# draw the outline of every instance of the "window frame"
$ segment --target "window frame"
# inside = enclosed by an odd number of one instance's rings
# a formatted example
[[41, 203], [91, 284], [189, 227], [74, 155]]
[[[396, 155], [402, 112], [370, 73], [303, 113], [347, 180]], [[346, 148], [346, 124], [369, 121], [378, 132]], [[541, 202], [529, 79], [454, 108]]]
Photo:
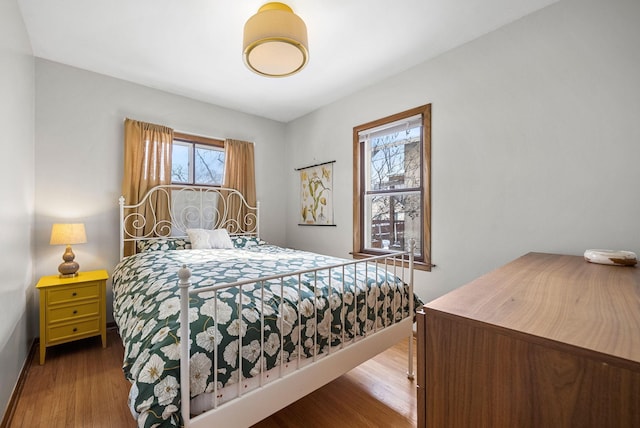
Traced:
[[[212, 146], [220, 149], [225, 150], [225, 144], [224, 140], [184, 133], [174, 131], [174, 134], [172, 143], [177, 140], [181, 143], [184, 143], [191, 146], [191, 157], [190, 162], [191, 168], [195, 168], [195, 150], [197, 146]], [[223, 170], [223, 180], [219, 185], [213, 184], [195, 184], [195, 169], [191, 182], [174, 182], [172, 179], [170, 183], [186, 187], [191, 186], [222, 187], [224, 184], [224, 169]], [[224, 167], [226, 169], [226, 155], [225, 158], [225, 163]], [[173, 170], [173, 159], [171, 167]]]
[[376, 128], [418, 115], [422, 117], [421, 178], [421, 184], [420, 189], [422, 205], [422, 246], [421, 251], [422, 257], [414, 262], [415, 269], [430, 271], [432, 267], [431, 260], [431, 179], [430, 175], [431, 167], [431, 104], [427, 104], [366, 123], [353, 128], [353, 250], [352, 254], [354, 258], [363, 258], [375, 255], [386, 254], [393, 251], [364, 249], [365, 203], [365, 160], [364, 145], [360, 140], [360, 133], [370, 129]]

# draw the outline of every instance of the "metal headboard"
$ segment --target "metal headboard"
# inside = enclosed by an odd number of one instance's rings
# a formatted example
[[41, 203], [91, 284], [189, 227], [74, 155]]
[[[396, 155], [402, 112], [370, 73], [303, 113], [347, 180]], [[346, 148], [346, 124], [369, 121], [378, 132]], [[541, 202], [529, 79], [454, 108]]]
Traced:
[[[172, 184], [155, 186], [148, 191], [138, 204], [126, 205], [123, 195], [119, 198], [120, 218], [120, 260], [124, 257], [125, 242], [134, 242], [137, 248], [137, 242], [165, 237], [187, 238], [187, 228], [198, 228], [209, 229], [224, 228], [228, 230], [230, 235], [259, 236], [259, 203], [251, 207], [239, 191], [230, 188], [199, 186], [185, 186]], [[168, 204], [168, 219], [158, 218], [155, 201]]]

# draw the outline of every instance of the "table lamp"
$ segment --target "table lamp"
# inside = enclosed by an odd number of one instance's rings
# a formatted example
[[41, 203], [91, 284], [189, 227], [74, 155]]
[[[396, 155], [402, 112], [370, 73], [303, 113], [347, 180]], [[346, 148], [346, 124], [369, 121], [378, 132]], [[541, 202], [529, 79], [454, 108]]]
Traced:
[[64, 262], [59, 265], [58, 270], [61, 278], [67, 278], [76, 276], [79, 269], [79, 264], [74, 261], [75, 255], [72, 250], [71, 244], [78, 244], [87, 242], [84, 223], [76, 223], [74, 224], [53, 224], [51, 234], [50, 245], [66, 245], [66, 249], [62, 257]]

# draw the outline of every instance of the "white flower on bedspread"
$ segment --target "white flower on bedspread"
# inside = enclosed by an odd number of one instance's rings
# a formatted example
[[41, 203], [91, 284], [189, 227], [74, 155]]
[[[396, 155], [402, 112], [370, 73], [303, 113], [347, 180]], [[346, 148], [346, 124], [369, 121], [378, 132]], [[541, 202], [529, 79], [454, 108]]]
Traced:
[[148, 348], [145, 348], [135, 360], [130, 370], [130, 374], [133, 379], [137, 378], [139, 373], [143, 366], [149, 358], [151, 354]]
[[318, 311], [319, 310], [324, 309], [326, 305], [327, 302], [325, 298], [323, 297], [317, 297], [315, 300], [315, 305]]
[[131, 355], [132, 357], [136, 357], [140, 351], [141, 343], [138, 342], [133, 344], [132, 345], [128, 353], [128, 355]]
[[250, 374], [253, 378], [261, 374], [261, 370], [265, 370], [265, 363], [264, 359], [262, 357], [258, 358], [257, 358], [251, 370], [250, 369]]
[[172, 330], [168, 327], [167, 326], [163, 327], [155, 334], [151, 340], [151, 343], [154, 344], [160, 342], [162, 342], [167, 336], [170, 332]]
[[[256, 309], [250, 308], [246, 308], [242, 310], [242, 314], [246, 321], [250, 323], [254, 323], [260, 319], [260, 314]], [[268, 315], [265, 310], [265, 316]], [[259, 305], [259, 302], [257, 302], [257, 305]]]
[[314, 342], [312, 338], [308, 338], [304, 343], [305, 348], [307, 348], [310, 355], [318, 355], [320, 352], [320, 345], [316, 343], [314, 346]]
[[393, 299], [392, 300], [392, 309], [394, 314], [396, 314], [395, 319], [401, 319], [402, 315], [402, 296], [400, 295], [394, 295]]
[[159, 311], [158, 318], [161, 319], [165, 319], [172, 315], [177, 314], [180, 309], [180, 301], [178, 297], [172, 297], [162, 302], [159, 307]]
[[[348, 316], [346, 318], [348, 323], [352, 325], [356, 325], [355, 321], [356, 321], [354, 312], [353, 311], [349, 311], [346, 315]], [[343, 315], [344, 317], [344, 314]]]
[[206, 387], [207, 378], [211, 373], [212, 363], [210, 358], [206, 354], [200, 353], [195, 353], [190, 359], [190, 392], [192, 397], [204, 392]]
[[149, 334], [153, 332], [153, 330], [157, 324], [157, 321], [156, 321], [152, 319], [147, 319], [149, 320], [146, 320], [141, 332], [141, 339], [143, 339], [149, 336]]
[[280, 327], [284, 336], [288, 335], [292, 330], [293, 326], [297, 323], [297, 311], [288, 304], [284, 304], [280, 306], [280, 314], [277, 318], [281, 318], [282, 324], [279, 319], [278, 326]]
[[157, 302], [161, 302], [170, 297], [173, 293], [169, 291], [164, 291], [162, 292], [157, 294], [155, 298], [155, 299]]
[[246, 322], [238, 320], [239, 319], [234, 319], [229, 325], [227, 329], [227, 333], [232, 336], [237, 336], [244, 337], [246, 333], [247, 326]]
[[179, 360], [180, 358], [180, 346], [179, 342], [176, 342], [169, 345], [162, 347], [161, 350], [166, 357], [170, 360]]
[[367, 295], [367, 303], [368, 307], [373, 308], [375, 307], [377, 299], [378, 299], [379, 291], [377, 288], [375, 288], [371, 290], [370, 289]]
[[[290, 301], [296, 303], [299, 299], [298, 293], [296, 289], [292, 287], [284, 287], [282, 291], [282, 298]], [[274, 295], [280, 296], [281, 292], [280, 287], [281, 289], [280, 282], [275, 284], [271, 284], [270, 287]]]
[[339, 295], [335, 294], [331, 294], [329, 297], [330, 307], [333, 310], [337, 310], [335, 309], [339, 308], [342, 303], [342, 300], [341, 300]]
[[223, 356], [224, 359], [227, 364], [232, 367], [236, 367], [237, 365], [238, 348], [239, 344], [238, 340], [234, 340], [228, 344], [224, 351]]
[[[301, 327], [298, 325], [296, 325], [293, 329], [290, 336], [291, 340], [291, 342], [295, 345], [298, 345], [299, 341], [298, 339], [299, 339], [300, 334], [299, 334]], [[296, 347], [297, 350], [297, 346]]]
[[365, 321], [367, 318], [367, 308], [363, 306], [359, 308], [358, 317], [360, 321]]
[[[232, 307], [225, 302], [218, 299], [207, 299], [203, 304], [200, 309], [200, 313], [203, 315], [208, 316], [216, 320], [218, 324], [224, 324], [228, 323], [231, 319], [232, 315]], [[217, 312], [215, 311], [217, 306]]]
[[253, 363], [257, 360], [260, 355], [260, 344], [257, 340], [253, 340], [247, 345], [243, 346], [242, 351], [242, 355], [244, 359]]
[[[305, 328], [305, 333], [306, 337], [313, 337], [315, 334], [315, 328], [316, 322], [315, 318], [311, 318], [306, 321]], [[305, 341], [305, 345], [306, 347], [306, 343]]]
[[241, 302], [242, 307], [248, 306], [248, 305], [253, 303], [253, 300], [251, 296], [243, 293], [240, 299], [236, 294], [235, 303]]
[[132, 331], [134, 332], [132, 334], [134, 337], [142, 332], [146, 323], [146, 320], [142, 319], [140, 319], [136, 317], [137, 318], [132, 318], [131, 322], [135, 322], [135, 324]]
[[141, 294], [137, 296], [136, 297], [134, 301], [134, 310], [137, 312], [141, 312], [144, 308], [146, 299], [146, 295], [142, 294]]
[[148, 410], [153, 401], [154, 397], [149, 397], [148, 399], [143, 401], [136, 407], [136, 410], [139, 414], [138, 421], [138, 428], [144, 428], [146, 424], [146, 420], [149, 415]]
[[215, 346], [221, 344], [222, 336], [216, 327], [210, 326], [205, 331], [201, 332], [196, 335], [196, 341], [197, 345], [209, 352], [213, 351]]
[[322, 316], [322, 318], [319, 324], [318, 325], [318, 334], [322, 337], [329, 337], [331, 326], [331, 313], [330, 309], [327, 309]]
[[163, 373], [164, 369], [165, 363], [160, 356], [154, 354], [145, 365], [141, 371], [138, 377], [138, 381], [146, 383], [153, 383], [157, 381]]
[[354, 295], [352, 292], [348, 291], [346, 291], [343, 296], [343, 300], [345, 305], [349, 305], [353, 304], [354, 299]]
[[280, 342], [279, 335], [275, 333], [271, 333], [268, 337], [266, 343], [265, 341], [264, 350], [266, 354], [271, 356], [275, 355], [278, 351], [280, 346]]
[[177, 395], [179, 386], [178, 382], [174, 376], [167, 376], [164, 378], [154, 386], [154, 393], [157, 398], [160, 405], [166, 405], [170, 404], [173, 399]]
[[165, 420], [169, 419], [172, 416], [179, 410], [176, 405], [169, 405], [167, 406], [166, 406], [162, 414], [162, 418]]
[[300, 313], [305, 317], [311, 317], [314, 313], [315, 312], [315, 308], [312, 302], [307, 299], [304, 299], [300, 304]]

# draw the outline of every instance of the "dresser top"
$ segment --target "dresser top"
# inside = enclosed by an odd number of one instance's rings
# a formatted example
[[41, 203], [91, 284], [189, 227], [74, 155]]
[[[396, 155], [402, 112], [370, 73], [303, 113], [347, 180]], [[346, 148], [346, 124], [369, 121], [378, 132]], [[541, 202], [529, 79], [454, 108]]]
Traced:
[[106, 270], [96, 270], [94, 271], [79, 271], [75, 277], [66, 278], [62, 278], [58, 275], [54, 275], [44, 276], [40, 278], [36, 286], [38, 288], [79, 283], [91, 281], [104, 280], [108, 279], [108, 274]]
[[640, 268], [593, 264], [585, 261], [583, 257], [537, 253], [529, 253], [425, 305], [426, 312], [433, 311], [461, 317], [591, 351], [640, 364]]

